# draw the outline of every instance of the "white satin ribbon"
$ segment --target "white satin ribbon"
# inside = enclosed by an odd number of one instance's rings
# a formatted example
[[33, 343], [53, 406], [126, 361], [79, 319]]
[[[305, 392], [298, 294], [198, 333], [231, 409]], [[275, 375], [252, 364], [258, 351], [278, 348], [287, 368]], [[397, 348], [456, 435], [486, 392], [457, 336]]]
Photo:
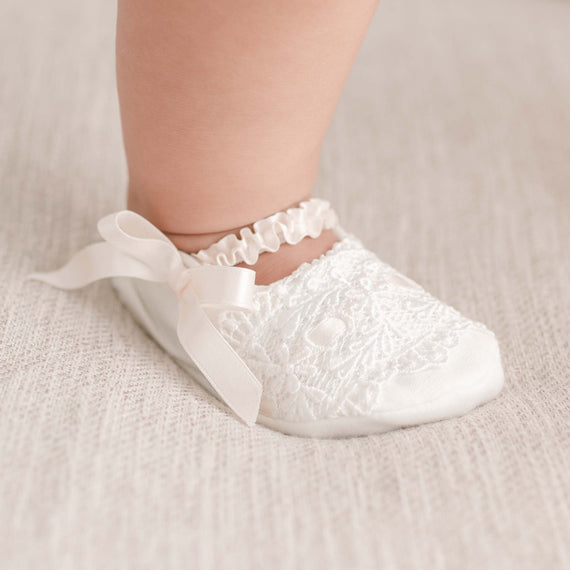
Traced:
[[73, 289], [82, 287], [97, 280], [110, 277], [133, 277], [155, 282], [166, 282], [179, 298], [177, 334], [181, 345], [221, 398], [247, 425], [254, 425], [258, 415], [262, 391], [261, 384], [212, 323], [202, 306], [244, 311], [252, 308], [252, 294], [254, 289], [255, 271], [244, 268], [207, 265], [185, 266], [180, 253], [171, 241], [146, 219], [132, 211], [124, 210], [104, 217], [98, 223], [98, 231], [105, 241], [90, 245], [76, 253], [64, 267], [52, 272], [30, 274], [28, 278], [39, 280], [61, 289]]

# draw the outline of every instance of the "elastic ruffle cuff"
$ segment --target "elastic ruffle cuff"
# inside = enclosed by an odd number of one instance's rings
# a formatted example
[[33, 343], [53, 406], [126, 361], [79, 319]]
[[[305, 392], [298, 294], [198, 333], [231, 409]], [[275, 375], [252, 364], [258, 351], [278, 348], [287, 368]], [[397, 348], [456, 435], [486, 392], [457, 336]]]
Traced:
[[239, 231], [240, 239], [234, 234], [228, 235], [212, 245], [191, 255], [203, 264], [232, 266], [242, 262], [251, 265], [256, 263], [261, 253], [266, 252], [276, 252], [283, 243], [294, 245], [306, 237], [317, 238], [324, 229], [335, 229], [338, 225], [338, 217], [327, 200], [312, 198], [300, 203], [298, 207], [291, 208], [255, 222], [252, 231], [249, 227], [243, 228]]

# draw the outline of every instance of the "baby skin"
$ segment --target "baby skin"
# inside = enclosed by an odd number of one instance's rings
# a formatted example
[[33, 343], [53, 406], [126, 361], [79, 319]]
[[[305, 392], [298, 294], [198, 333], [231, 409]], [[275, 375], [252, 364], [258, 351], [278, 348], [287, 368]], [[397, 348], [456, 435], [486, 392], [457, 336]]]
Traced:
[[[117, 80], [129, 179], [127, 207], [145, 217], [165, 233], [181, 251], [196, 252], [262, 218], [291, 207], [310, 197], [317, 178], [322, 143], [342, 90], [377, 5], [377, 0], [363, 0], [347, 3], [294, 2], [278, 3], [263, 0], [157, 3], [150, 0], [119, 0], [117, 26]], [[255, 266], [257, 284], [268, 284], [291, 273], [299, 264], [313, 260], [329, 250], [337, 237], [327, 229], [316, 239], [306, 238], [297, 245], [283, 245], [276, 253], [262, 253]]]

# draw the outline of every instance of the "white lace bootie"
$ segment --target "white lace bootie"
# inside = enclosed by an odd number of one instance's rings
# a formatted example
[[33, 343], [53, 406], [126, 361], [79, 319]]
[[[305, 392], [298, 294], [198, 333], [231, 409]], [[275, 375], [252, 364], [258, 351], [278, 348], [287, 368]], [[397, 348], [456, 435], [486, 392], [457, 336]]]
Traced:
[[[311, 437], [335, 437], [373, 434], [461, 415], [497, 396], [504, 382], [499, 349], [494, 334], [428, 294], [419, 285], [397, 272], [340, 227], [335, 214], [326, 200], [314, 199], [254, 223], [253, 230], [244, 229], [195, 254], [182, 253], [152, 224], [134, 212], [122, 211], [105, 217], [97, 224], [104, 241], [81, 250], [61, 270], [30, 276], [61, 288], [74, 289], [105, 277], [111, 277], [118, 295], [144, 329], [197, 381], [247, 424], [258, 423], [288, 434]], [[239, 263], [254, 264], [261, 252], [277, 250], [282, 243], [296, 244], [306, 237], [318, 237], [324, 228], [333, 230], [339, 239], [330, 250], [310, 263], [303, 263], [290, 275], [267, 286], [254, 285], [254, 271], [233, 266]]]

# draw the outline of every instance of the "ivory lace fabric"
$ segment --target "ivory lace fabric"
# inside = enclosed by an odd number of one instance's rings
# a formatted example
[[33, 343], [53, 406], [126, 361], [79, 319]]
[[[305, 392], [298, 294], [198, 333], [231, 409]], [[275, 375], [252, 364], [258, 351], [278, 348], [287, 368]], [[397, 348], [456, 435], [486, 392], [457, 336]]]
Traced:
[[[493, 336], [483, 325], [469, 320], [379, 259], [354, 236], [347, 235], [317, 260], [302, 265], [290, 276], [269, 286], [256, 288], [253, 312], [223, 311], [218, 318], [217, 327], [256, 376], [263, 382], [263, 408], [274, 417], [293, 422], [373, 415], [378, 412], [425, 403], [431, 393], [437, 394], [439, 385], [447, 384], [446, 375], [455, 371], [446, 367], [451, 354], [463, 338], [480, 335]], [[419, 373], [436, 370], [437, 376], [426, 378]], [[462, 383], [462, 377], [450, 379], [449, 385]], [[486, 354], [479, 349], [478, 357], [485, 360]], [[402, 378], [405, 382], [398, 390], [398, 382]]]
[[[344, 236], [327, 252], [310, 263], [304, 263], [289, 276], [270, 285], [253, 287], [248, 311], [209, 306], [205, 309], [218, 331], [261, 385], [260, 422], [296, 435], [325, 436], [369, 433], [459, 415], [492, 398], [500, 391], [503, 379], [496, 338], [484, 325], [468, 319], [381, 260], [355, 237], [337, 228]], [[122, 300], [152, 337], [189, 370], [203, 386], [212, 391], [207, 380], [194, 368], [197, 362], [184, 353], [176, 337], [179, 308], [176, 296], [168, 285], [121, 279], [113, 281]], [[237, 370], [228, 365], [223, 375], [239, 389]], [[195, 268], [194, 256], [181, 253], [183, 262]], [[220, 348], [210, 349], [221, 362], [225, 357]], [[339, 420], [353, 425], [343, 429], [332, 424]], [[236, 405], [250, 407], [239, 397]], [[195, 335], [189, 349], [200, 341]], [[376, 418], [377, 424], [372, 426], [368, 420]]]

